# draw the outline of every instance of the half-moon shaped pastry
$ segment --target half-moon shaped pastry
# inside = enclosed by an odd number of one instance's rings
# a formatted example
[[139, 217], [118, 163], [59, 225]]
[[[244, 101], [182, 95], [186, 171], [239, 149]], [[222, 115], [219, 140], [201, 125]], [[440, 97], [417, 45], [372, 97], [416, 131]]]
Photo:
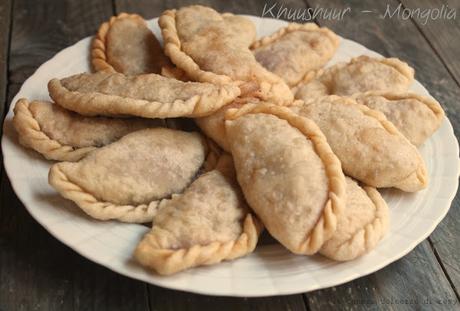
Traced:
[[389, 223], [389, 212], [387, 204], [376, 189], [368, 186], [360, 187], [352, 178], [346, 177], [347, 189], [347, 197], [345, 209], [338, 219], [337, 229], [334, 234], [321, 248], [319, 253], [329, 258], [340, 261], [345, 261], [354, 259], [367, 253], [372, 250], [387, 232]]
[[64, 109], [57, 105], [48, 102], [36, 101], [29, 102], [27, 99], [20, 99], [16, 104], [14, 110], [13, 124], [19, 135], [19, 142], [26, 147], [33, 149], [43, 155], [46, 159], [71, 162], [77, 161], [83, 157], [89, 152], [99, 147], [112, 143], [127, 134], [142, 129], [152, 127], [165, 126], [163, 120], [157, 119], [126, 118], [122, 119], [115, 119], [103, 117], [85, 117], [70, 111]]
[[365, 93], [357, 94], [355, 97], [358, 103], [365, 105], [370, 108], [382, 112], [410, 142], [417, 146], [422, 145], [440, 126], [444, 117], [444, 111], [439, 103], [431, 97], [421, 96], [413, 93], [399, 92], [379, 92], [371, 91]]
[[235, 179], [233, 164], [230, 155], [225, 155], [219, 161], [216, 169], [202, 175], [191, 184], [183, 194], [175, 195], [169, 200], [165, 200], [160, 204], [160, 208], [153, 221], [154, 225], [136, 248], [135, 257], [142, 265], [152, 268], [159, 274], [168, 275], [193, 267], [204, 265], [212, 265], [225, 260], [232, 260], [250, 253], [255, 249], [262, 226], [250, 212], [246, 205], [240, 189]]
[[248, 104], [239, 109], [229, 110], [226, 115], [226, 133], [235, 164], [238, 181], [248, 203], [261, 220], [271, 235], [292, 252], [298, 254], [310, 255], [318, 251], [325, 242], [331, 238], [336, 229], [337, 219], [342, 211], [345, 203], [345, 180], [339, 160], [333, 153], [320, 129], [309, 119], [298, 116], [285, 107], [262, 104], [258, 105]]
[[[253, 22], [247, 18], [242, 16], [234, 15], [230, 13], [223, 13], [222, 16], [228, 27], [245, 46], [249, 47], [254, 41], [256, 37], [256, 31], [255, 26]], [[184, 71], [177, 67], [172, 65], [170, 66], [166, 66], [162, 68], [161, 73], [164, 77], [174, 78], [183, 81], [190, 81], [190, 79]]]
[[269, 99], [281, 104], [291, 102], [293, 98], [292, 92], [282, 79], [264, 68], [258, 63], [247, 45], [248, 40], [240, 38], [241, 34], [235, 32], [232, 27], [228, 25], [223, 16], [211, 8], [197, 5], [192, 5], [176, 10], [167, 10], [161, 15], [159, 22], [165, 44], [164, 48], [166, 54], [176, 66], [185, 71], [187, 75], [194, 81], [207, 82], [219, 85], [235, 85], [239, 86], [243, 95], [260, 97], [264, 99]]
[[85, 73], [71, 76], [60, 80], [54, 79], [49, 82], [48, 87], [51, 98], [62, 107], [84, 115], [91, 116], [101, 115], [108, 116], [138, 116], [148, 118], [165, 118], [186, 116], [191, 117], [198, 117], [208, 115], [234, 100], [241, 93], [237, 86], [231, 85], [216, 86], [208, 83], [184, 82], [154, 74], [147, 74], [136, 76], [126, 76], [117, 72], [102, 71], [93, 74]]
[[428, 182], [428, 177], [424, 161], [415, 146], [410, 143], [382, 113], [356, 103], [354, 99], [332, 95], [307, 102], [296, 101], [291, 108], [295, 112], [300, 115], [311, 119], [317, 124], [326, 137], [329, 144], [334, 152], [341, 161], [344, 173], [370, 186], [377, 187], [395, 187], [408, 192], [418, 191], [426, 187]]
[[414, 70], [406, 63], [396, 58], [373, 58], [366, 56], [359, 56], [346, 63], [341, 63], [317, 72], [316, 74], [310, 74], [306, 76], [303, 82], [301, 82], [294, 92], [296, 98], [306, 101], [312, 98], [327, 95], [340, 95], [347, 96], [368, 91], [388, 91], [403, 92], [407, 90], [414, 79]]
[[301, 81], [305, 74], [311, 71], [319, 69], [325, 65], [332, 57], [338, 48], [339, 42], [338, 36], [326, 27], [319, 28], [315, 23], [298, 24], [292, 23], [269, 36], [263, 37], [252, 44], [251, 49], [252, 49], [257, 61], [270, 71], [281, 77], [290, 87], [294, 86]]
[[[161, 200], [168, 198], [174, 194], [181, 193], [193, 180], [204, 165], [206, 155], [210, 152], [206, 142], [201, 135], [195, 132], [185, 132], [163, 128], [154, 128], [134, 132], [109, 145], [93, 151], [84, 158], [77, 162], [63, 162], [55, 164], [51, 167], [49, 175], [49, 182], [62, 196], [75, 202], [81, 209], [94, 218], [102, 220], [116, 219], [126, 222], [135, 222], [139, 223], [151, 221], [156, 212]], [[215, 159], [209, 154], [208, 159]]]
[[146, 73], [160, 73], [162, 67], [172, 65], [164, 53], [162, 48], [155, 35], [151, 32], [143, 18], [136, 14], [121, 13], [117, 16], [113, 16], [109, 21], [102, 24], [99, 29], [92, 43], [91, 58], [92, 64], [95, 70], [98, 71], [109, 69], [128, 75], [136, 75]]

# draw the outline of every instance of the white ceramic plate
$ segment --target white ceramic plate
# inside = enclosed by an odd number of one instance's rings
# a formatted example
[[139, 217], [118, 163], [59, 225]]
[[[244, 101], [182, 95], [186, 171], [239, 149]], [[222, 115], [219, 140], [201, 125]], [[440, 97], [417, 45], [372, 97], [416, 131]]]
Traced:
[[[31, 215], [55, 237], [89, 259], [123, 275], [168, 288], [212, 295], [243, 296], [263, 296], [299, 293], [337, 285], [371, 273], [404, 256], [431, 233], [446, 214], [457, 190], [459, 169], [459, 148], [451, 124], [447, 118], [432, 138], [420, 150], [426, 162], [431, 179], [429, 188], [416, 194], [407, 194], [394, 190], [386, 190], [382, 192], [391, 210], [391, 224], [390, 231], [373, 252], [355, 261], [340, 263], [317, 256], [309, 257], [293, 255], [278, 244], [259, 245], [254, 253], [244, 258], [210, 267], [197, 268], [167, 277], [158, 276], [144, 269], [132, 260], [132, 253], [136, 245], [148, 228], [140, 225], [114, 222], [102, 222], [90, 219], [71, 202], [60, 197], [47, 183], [47, 176], [50, 164], [39, 155], [20, 146], [11, 123], [13, 106], [17, 99], [24, 97], [32, 99], [48, 99], [47, 83], [51, 78], [62, 77], [90, 70], [88, 58], [91, 37], [88, 37], [63, 50], [41, 66], [23, 85], [13, 101], [5, 122], [2, 146], [6, 171], [16, 193]], [[353, 41], [342, 39], [338, 53], [330, 63], [347, 60], [358, 55], [378, 56], [378, 54]], [[250, 17], [256, 23], [259, 36], [268, 35], [287, 23], [283, 21]], [[423, 95], [428, 95], [427, 90], [416, 81], [411, 90]], [[157, 36], [161, 38], [156, 18], [148, 23]]]

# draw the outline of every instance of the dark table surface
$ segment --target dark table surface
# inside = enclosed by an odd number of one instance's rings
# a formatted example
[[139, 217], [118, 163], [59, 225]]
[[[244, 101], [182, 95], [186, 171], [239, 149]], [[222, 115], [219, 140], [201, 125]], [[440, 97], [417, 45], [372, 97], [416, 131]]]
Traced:
[[[460, 197], [456, 197], [447, 216], [432, 234], [405, 257], [375, 273], [340, 286], [302, 294], [265, 298], [232, 298], [203, 296], [170, 290], [150, 285], [121, 276], [83, 258], [48, 234], [27, 212], [12, 190], [1, 166], [0, 213], [0, 311], [19, 310], [272, 310], [460, 310]], [[416, 69], [416, 77], [443, 106], [458, 135], [460, 130], [460, 17], [453, 19], [442, 18], [425, 20], [422, 16], [384, 18], [387, 7], [393, 11], [401, 4], [401, 10], [412, 8], [454, 8], [460, 15], [460, 1], [396, 0], [368, 2], [350, 1], [286, 0], [277, 4], [296, 9], [315, 7], [352, 9], [342, 20], [316, 19], [317, 24], [329, 27], [340, 35], [358, 42], [386, 56], [400, 57]], [[95, 32], [100, 24], [118, 12], [136, 12], [147, 18], [158, 17], [163, 10], [190, 4], [197, 1], [179, 0], [156, 1], [152, 0], [0, 0], [0, 112], [3, 118], [20, 86], [40, 65], [62, 49]], [[203, 0], [199, 2], [221, 11], [261, 16], [265, 1], [240, 0], [236, 1]]]

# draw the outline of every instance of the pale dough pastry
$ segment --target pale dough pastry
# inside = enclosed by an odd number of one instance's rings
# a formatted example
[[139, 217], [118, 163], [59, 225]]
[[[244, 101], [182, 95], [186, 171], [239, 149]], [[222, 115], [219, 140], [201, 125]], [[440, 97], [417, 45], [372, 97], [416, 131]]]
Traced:
[[292, 101], [293, 95], [286, 83], [279, 77], [262, 67], [257, 61], [247, 45], [248, 40], [237, 33], [228, 24], [222, 15], [210, 8], [197, 5], [193, 5], [176, 10], [167, 10], [160, 16], [159, 23], [165, 44], [165, 52], [176, 66], [185, 71], [192, 80], [220, 85], [235, 85], [239, 86], [243, 95], [248, 96], [255, 96], [275, 101], [282, 105]]
[[234, 33], [235, 37], [240, 40], [242, 44], [248, 47], [255, 41], [256, 37], [256, 28], [254, 23], [250, 19], [243, 16], [236, 15], [229, 13], [222, 13], [222, 17], [224, 21], [228, 26], [230, 30]]
[[136, 75], [146, 73], [160, 73], [163, 66], [173, 66], [164, 53], [162, 48], [155, 35], [151, 32], [143, 18], [136, 14], [122, 13], [117, 16], [113, 16], [109, 21], [102, 24], [99, 29], [92, 43], [91, 56], [91, 61], [95, 70], [98, 71], [109, 69], [128, 75]]
[[127, 134], [145, 128], [152, 127], [165, 126], [164, 121], [159, 119], [149, 119], [133, 118], [117, 119], [102, 117], [85, 117], [70, 111], [64, 109], [57, 105], [48, 102], [36, 101], [29, 102], [27, 99], [19, 99], [15, 106], [14, 111], [13, 124], [19, 135], [19, 142], [26, 147], [33, 149], [43, 155], [46, 159], [62, 161], [77, 161], [96, 148], [112, 143]]
[[352, 178], [346, 177], [347, 195], [346, 205], [344, 211], [338, 219], [337, 229], [333, 236], [321, 248], [319, 253], [329, 258], [340, 261], [345, 261], [354, 259], [367, 253], [373, 249], [386, 233], [389, 227], [389, 210], [387, 204], [376, 189], [371, 187], [366, 186], [360, 187]]
[[169, 200], [164, 200], [160, 205], [159, 210], [154, 218], [152, 230], [146, 234], [136, 249], [135, 258], [142, 264], [153, 269], [159, 274], [168, 275], [193, 267], [204, 265], [212, 265], [225, 260], [231, 260], [249, 254], [255, 249], [262, 226], [250, 212], [247, 207], [240, 189], [235, 179], [233, 164], [230, 155], [224, 155], [219, 161], [216, 169], [202, 175], [191, 184], [183, 194], [175, 195]]
[[393, 91], [402, 92], [407, 90], [414, 79], [414, 69], [404, 62], [396, 58], [373, 58], [366, 56], [359, 56], [346, 63], [341, 63], [317, 72], [316, 74], [309, 74], [304, 79], [294, 90], [295, 98], [306, 101], [312, 98], [327, 95], [340, 95], [347, 96], [368, 91]]
[[238, 181], [248, 203], [261, 220], [271, 235], [293, 253], [308, 255], [316, 253], [326, 241], [330, 239], [336, 230], [337, 219], [342, 211], [345, 203], [345, 180], [339, 160], [333, 153], [320, 129], [309, 119], [298, 116], [285, 107], [261, 104], [257, 105], [249, 104], [239, 109], [229, 110], [226, 115], [226, 133], [235, 164]]
[[[256, 31], [254, 23], [247, 18], [229, 13], [223, 13], [222, 16], [229, 29], [236, 34], [236, 37], [245, 45], [249, 47], [256, 37]], [[174, 78], [183, 81], [190, 81], [190, 79], [184, 71], [172, 65], [170, 66], [166, 66], [162, 68], [161, 73], [164, 77]]]
[[158, 206], [162, 200], [182, 191], [190, 184], [203, 167], [206, 155], [212, 152], [201, 135], [195, 132], [185, 132], [163, 128], [154, 128], [134, 132], [109, 145], [93, 151], [84, 158], [77, 162], [63, 162], [55, 164], [51, 167], [49, 175], [49, 183], [64, 197], [73, 201], [84, 211], [92, 217], [103, 220], [116, 219], [126, 222], [144, 222], [151, 221], [157, 210]]
[[365, 105], [370, 108], [382, 112], [410, 142], [417, 146], [422, 145], [440, 126], [443, 120], [445, 114], [440, 104], [433, 98], [405, 92], [381, 92], [371, 91], [369, 92], [356, 94], [355, 97], [358, 103]]
[[428, 177], [424, 161], [415, 146], [410, 143], [382, 113], [359, 104], [354, 99], [332, 95], [307, 102], [296, 101], [291, 108], [295, 112], [300, 115], [311, 119], [316, 123], [325, 135], [330, 146], [341, 162], [344, 172], [348, 175], [370, 186], [377, 187], [395, 187], [405, 191], [412, 192], [420, 190], [426, 187], [428, 183]]
[[252, 44], [251, 49], [252, 49], [257, 61], [270, 71], [278, 75], [291, 87], [299, 83], [308, 72], [322, 68], [332, 57], [335, 53], [339, 45], [339, 39], [337, 35], [326, 27], [319, 28], [315, 23], [298, 24], [292, 23], [269, 36], [263, 37]]
[[119, 73], [107, 71], [101, 71], [93, 74], [85, 73], [71, 76], [60, 80], [54, 78], [49, 82], [48, 87], [51, 98], [58, 104], [67, 109], [89, 116], [101, 115], [110, 116], [138, 116], [148, 118], [165, 118], [186, 116], [191, 117], [198, 117], [208, 115], [234, 100], [240, 93], [238, 87], [230, 85], [218, 86], [208, 83], [184, 82], [154, 74], [147, 74], [136, 76], [126, 76]]

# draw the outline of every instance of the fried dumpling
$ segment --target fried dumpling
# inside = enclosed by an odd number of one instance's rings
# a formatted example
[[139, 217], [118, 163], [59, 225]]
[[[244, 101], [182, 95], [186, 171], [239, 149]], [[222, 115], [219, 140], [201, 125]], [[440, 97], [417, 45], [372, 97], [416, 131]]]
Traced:
[[226, 115], [226, 133], [235, 164], [237, 178], [247, 201], [272, 236], [292, 252], [298, 254], [310, 255], [318, 251], [321, 247], [335, 232], [338, 217], [342, 211], [345, 201], [345, 180], [339, 160], [333, 153], [320, 129], [310, 120], [296, 115], [287, 108], [274, 105], [258, 105], [248, 104], [237, 110], [229, 110]]
[[383, 114], [358, 103], [350, 98], [331, 95], [307, 102], [296, 101], [291, 108], [295, 112], [314, 121], [325, 135], [330, 146], [341, 162], [344, 172], [348, 175], [372, 187], [395, 187], [408, 192], [418, 191], [426, 187], [428, 182], [428, 177], [425, 164], [417, 148], [408, 141]]
[[51, 98], [58, 104], [65, 108], [87, 116], [103, 115], [108, 116], [138, 116], [148, 118], [164, 118], [185, 116], [190, 117], [196, 117], [208, 115], [234, 100], [240, 93], [238, 87], [230, 85], [217, 86], [210, 83], [184, 82], [154, 74], [147, 74], [136, 76], [126, 76], [119, 73], [107, 71], [102, 71], [95, 73], [85, 73], [71, 76], [60, 80], [54, 79], [49, 82], [48, 87]]
[[73, 201], [84, 211], [92, 217], [103, 220], [116, 219], [126, 222], [144, 222], [151, 221], [161, 200], [183, 191], [193, 180], [203, 166], [207, 155], [209, 160], [211, 150], [202, 136], [195, 132], [185, 132], [163, 128], [154, 128], [137, 131], [127, 135], [115, 142], [92, 152], [78, 162], [63, 162], [55, 164], [51, 167], [49, 175], [49, 183], [64, 197]]
[[[247, 18], [242, 16], [234, 15], [230, 13], [223, 13], [222, 16], [227, 25], [229, 29], [237, 35], [237, 37], [244, 45], [249, 46], [253, 43], [256, 37], [256, 31], [255, 26], [253, 22]], [[161, 73], [163, 76], [177, 79], [183, 81], [190, 81], [190, 79], [185, 72], [181, 69], [173, 65], [171, 66], [166, 66], [162, 68]]]
[[306, 101], [312, 98], [327, 95], [338, 95], [347, 96], [368, 91], [391, 91], [402, 92], [407, 90], [414, 79], [414, 70], [406, 63], [396, 58], [373, 58], [366, 56], [359, 56], [346, 63], [341, 63], [320, 71], [315, 74], [310, 74], [305, 77], [304, 81], [299, 84], [295, 91], [295, 98]]
[[122, 119], [117, 119], [102, 117], [85, 117], [70, 111], [64, 109], [59, 106], [49, 102], [35, 101], [30, 102], [26, 99], [20, 99], [16, 104], [14, 110], [13, 124], [19, 135], [19, 142], [26, 147], [33, 149], [43, 155], [46, 159], [62, 161], [77, 161], [83, 157], [89, 152], [99, 147], [112, 143], [127, 134], [142, 129], [152, 127], [165, 126], [163, 120], [157, 119], [126, 118]]
[[146, 22], [141, 16], [134, 14], [121, 13], [117, 16], [113, 16], [109, 21], [102, 24], [99, 29], [92, 43], [91, 60], [94, 70], [99, 71], [109, 69], [128, 75], [136, 75], [146, 73], [160, 73], [162, 67], [172, 65], [164, 53], [162, 47], [157, 39], [147, 26]]
[[239, 86], [243, 95], [252, 96], [257, 96], [279, 102], [280, 104], [292, 102], [293, 97], [292, 92], [282, 79], [264, 68], [258, 63], [247, 45], [248, 40], [242, 38], [240, 33], [235, 33], [232, 27], [228, 25], [223, 16], [211, 8], [197, 5], [192, 5], [176, 10], [167, 10], [161, 15], [159, 22], [165, 44], [165, 52], [176, 66], [185, 71], [187, 75], [194, 81], [207, 82], [219, 85], [235, 85]]
[[235, 179], [233, 164], [230, 155], [225, 155], [220, 158], [216, 169], [202, 175], [191, 184], [183, 194], [175, 195], [169, 200], [164, 200], [160, 205], [159, 210], [154, 219], [152, 229], [145, 236], [137, 247], [135, 253], [136, 259], [142, 264], [153, 269], [160, 274], [166, 275], [175, 273], [196, 266], [216, 264], [224, 260], [231, 260], [246, 255], [255, 249], [262, 226], [249, 210], [246, 205], [240, 189]]
[[370, 91], [372, 92], [361, 93], [356, 95], [356, 99], [358, 103], [365, 105], [370, 108], [382, 112], [411, 143], [417, 146], [422, 145], [440, 126], [444, 117], [444, 111], [439, 103], [434, 99], [430, 97], [417, 95], [413, 93], [399, 92], [380, 92]]
[[387, 204], [376, 189], [368, 186], [360, 187], [355, 181], [346, 176], [346, 184], [347, 198], [345, 208], [342, 214], [338, 217], [337, 229], [334, 234], [321, 248], [319, 253], [329, 258], [340, 261], [345, 261], [354, 259], [367, 253], [373, 249], [386, 233], [389, 227], [389, 210]]
[[326, 27], [319, 28], [315, 23], [298, 24], [294, 22], [272, 34], [272, 35], [262, 38], [253, 43], [251, 47], [255, 56], [257, 61], [270, 71], [278, 75], [291, 87], [299, 83], [308, 72], [319, 69], [325, 65], [332, 57], [338, 48], [339, 42], [338, 36]]

